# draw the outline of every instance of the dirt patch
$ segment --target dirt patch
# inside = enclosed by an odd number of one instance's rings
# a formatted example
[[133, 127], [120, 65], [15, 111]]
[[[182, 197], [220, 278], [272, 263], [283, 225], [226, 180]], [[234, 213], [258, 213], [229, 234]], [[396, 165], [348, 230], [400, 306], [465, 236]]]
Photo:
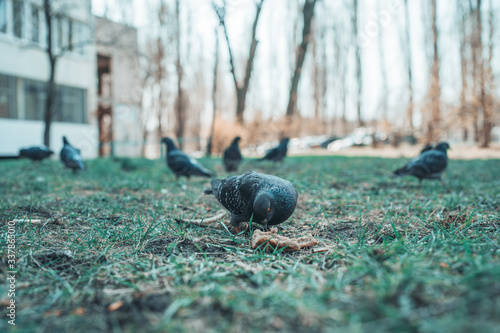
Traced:
[[146, 252], [166, 256], [173, 254], [176, 255], [189, 256], [193, 255], [198, 256], [222, 256], [226, 254], [226, 250], [219, 244], [212, 244], [199, 241], [195, 241], [187, 238], [171, 237], [167, 237], [165, 238], [160, 238], [149, 240], [144, 246], [143, 252]]
[[[67, 277], [69, 278], [79, 276], [82, 271], [95, 264], [97, 258], [84, 258], [86, 259], [75, 258], [72, 251], [63, 249], [49, 248], [38, 252], [32, 255], [29, 259], [31, 266], [44, 270], [48, 270], [46, 269], [57, 271], [59, 276], [63, 278]], [[104, 257], [100, 257], [99, 261], [102, 262], [106, 260]]]

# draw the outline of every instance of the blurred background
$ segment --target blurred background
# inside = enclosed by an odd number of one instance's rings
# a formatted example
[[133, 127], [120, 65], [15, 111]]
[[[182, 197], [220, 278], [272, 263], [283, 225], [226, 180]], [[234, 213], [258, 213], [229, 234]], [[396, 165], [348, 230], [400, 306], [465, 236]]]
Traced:
[[500, 141], [499, 87], [497, 83], [500, 67], [498, 21], [500, 2], [491, 0], [225, 0], [0, 0], [0, 154], [16, 154], [20, 147], [43, 143], [58, 152], [62, 145], [61, 137], [65, 134], [86, 158], [101, 156], [123, 156], [156, 158], [161, 155], [160, 137], [175, 137], [184, 150], [217, 155], [237, 136], [241, 136], [245, 154], [261, 154], [284, 136], [292, 137], [291, 151], [319, 149], [329, 152], [361, 145], [377, 147], [444, 141], [486, 148]]

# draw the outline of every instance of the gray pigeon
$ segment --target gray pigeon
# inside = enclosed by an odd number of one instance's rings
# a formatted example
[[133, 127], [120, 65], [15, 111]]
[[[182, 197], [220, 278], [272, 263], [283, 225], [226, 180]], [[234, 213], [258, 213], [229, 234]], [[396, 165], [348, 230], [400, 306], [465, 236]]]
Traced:
[[25, 157], [30, 159], [33, 161], [41, 161], [46, 158], [50, 157], [54, 152], [50, 150], [47, 146], [43, 145], [39, 145], [41, 146], [34, 146], [27, 148], [20, 149], [19, 156], [21, 157]]
[[233, 141], [229, 147], [225, 149], [223, 157], [223, 162], [226, 172], [235, 172], [237, 171], [242, 160], [242, 155], [239, 148], [238, 144], [241, 139], [238, 135], [237, 137], [235, 137]]
[[175, 175], [178, 180], [180, 176], [186, 176], [189, 180], [190, 176], [200, 176], [207, 177], [211, 178], [216, 176], [216, 174], [202, 166], [198, 161], [190, 157], [177, 148], [174, 143], [172, 139], [166, 137], [162, 138], [161, 142], [167, 144], [167, 154], [166, 158], [168, 167], [170, 168]]
[[283, 139], [282, 140], [278, 146], [269, 150], [263, 158], [259, 159], [259, 161], [268, 160], [276, 162], [282, 161], [286, 156], [287, 152], [287, 147], [290, 139], [287, 137]]
[[239, 176], [232, 176], [222, 180], [218, 179], [211, 180], [211, 188], [203, 190], [205, 194], [213, 194], [218, 201], [228, 210], [231, 212], [231, 224], [239, 232], [239, 222], [245, 222], [252, 221], [263, 225], [264, 229], [267, 230], [267, 225], [276, 225], [281, 223], [288, 219], [294, 211], [297, 203], [298, 193], [296, 189], [292, 183], [288, 181], [275, 176], [250, 171]]
[[403, 167], [398, 169], [393, 172], [393, 176], [404, 176], [409, 175], [414, 176], [419, 179], [420, 185], [423, 179], [437, 179], [442, 180], [442, 174], [446, 169], [448, 160], [447, 151], [450, 147], [447, 142], [441, 142], [433, 148], [424, 151], [416, 158]]
[[72, 169], [74, 173], [78, 170], [85, 170], [87, 169], [86, 165], [82, 159], [80, 150], [75, 148], [70, 144], [65, 136], [63, 136], [63, 148], [61, 149], [60, 156], [61, 162], [67, 167]]

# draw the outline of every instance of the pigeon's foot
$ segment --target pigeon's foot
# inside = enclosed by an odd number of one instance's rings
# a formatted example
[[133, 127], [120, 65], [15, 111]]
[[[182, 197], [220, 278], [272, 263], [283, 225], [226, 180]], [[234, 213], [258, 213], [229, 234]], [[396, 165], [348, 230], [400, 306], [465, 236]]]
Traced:
[[235, 230], [238, 234], [241, 233], [241, 229], [238, 227], [234, 227]]

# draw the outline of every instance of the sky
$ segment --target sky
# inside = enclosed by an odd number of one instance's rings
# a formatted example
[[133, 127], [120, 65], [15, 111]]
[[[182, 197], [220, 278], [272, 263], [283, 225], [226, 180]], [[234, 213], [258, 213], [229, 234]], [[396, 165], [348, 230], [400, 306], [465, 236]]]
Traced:
[[[404, 21], [403, 0], [360, 0], [359, 26], [363, 73], [363, 117], [367, 120], [381, 115], [382, 69], [386, 73], [388, 84], [389, 118], [396, 119], [406, 108], [408, 97], [406, 66], [404, 61], [402, 44]], [[297, 14], [296, 6], [303, 1], [289, 0], [265, 0], [257, 33], [259, 43], [247, 103], [249, 114], [259, 110], [266, 116], [280, 116], [285, 113], [294, 60], [291, 56], [295, 50], [288, 37], [297, 19], [301, 30], [302, 17]], [[181, 0], [184, 15], [183, 28], [185, 32], [190, 31], [192, 37], [189, 45], [185, 45], [185, 53], [193, 67], [187, 69], [187, 73], [202, 69], [207, 83], [207, 99], [210, 98], [211, 75], [215, 50], [215, 37], [214, 30], [218, 22], [208, 0]], [[455, 3], [450, 1], [438, 1], [438, 27], [440, 34], [439, 47], [441, 55], [441, 76], [442, 100], [446, 103], [456, 103], [460, 90], [460, 66], [458, 54], [458, 31], [455, 12]], [[425, 27], [428, 22], [429, 12], [423, 12], [421, 0], [409, 0], [412, 61], [414, 80], [414, 98], [418, 105], [424, 103], [429, 81], [428, 48], [431, 44], [425, 41], [431, 37]], [[236, 60], [236, 70], [238, 77], [242, 80], [244, 63], [248, 53], [251, 27], [255, 12], [254, 0], [228, 0], [227, 26], [230, 40]], [[103, 16], [107, 9], [111, 19], [126, 21], [136, 26], [142, 39], [154, 33], [154, 21], [151, 17], [151, 8], [156, 0], [129, 0], [126, 6], [116, 7], [114, 0], [92, 0], [94, 14]], [[352, 1], [324, 0], [316, 4], [316, 16], [325, 22], [328, 27], [345, 26], [342, 38], [348, 40], [350, 32], [348, 25], [350, 14], [347, 9]], [[312, 56], [310, 47], [307, 55], [299, 89], [299, 109], [303, 115], [310, 116], [314, 113], [311, 78]], [[221, 73], [225, 98], [222, 99], [222, 106], [229, 110], [227, 114], [233, 115], [234, 88], [229, 70], [227, 48], [222, 34], [220, 34]], [[355, 120], [356, 89], [353, 70], [354, 48], [347, 49], [349, 60], [345, 80], [348, 86], [347, 119]], [[327, 87], [326, 113], [333, 116], [339, 113], [339, 100], [335, 91], [339, 81], [339, 77], [330, 74]], [[325, 35], [329, 71], [335, 66], [332, 30], [328, 29]], [[383, 46], [384, 60], [379, 57], [379, 37]], [[420, 119], [417, 112], [415, 119], [418, 123]], [[379, 16], [378, 5], [383, 15]], [[206, 109], [211, 107], [207, 100]]]

